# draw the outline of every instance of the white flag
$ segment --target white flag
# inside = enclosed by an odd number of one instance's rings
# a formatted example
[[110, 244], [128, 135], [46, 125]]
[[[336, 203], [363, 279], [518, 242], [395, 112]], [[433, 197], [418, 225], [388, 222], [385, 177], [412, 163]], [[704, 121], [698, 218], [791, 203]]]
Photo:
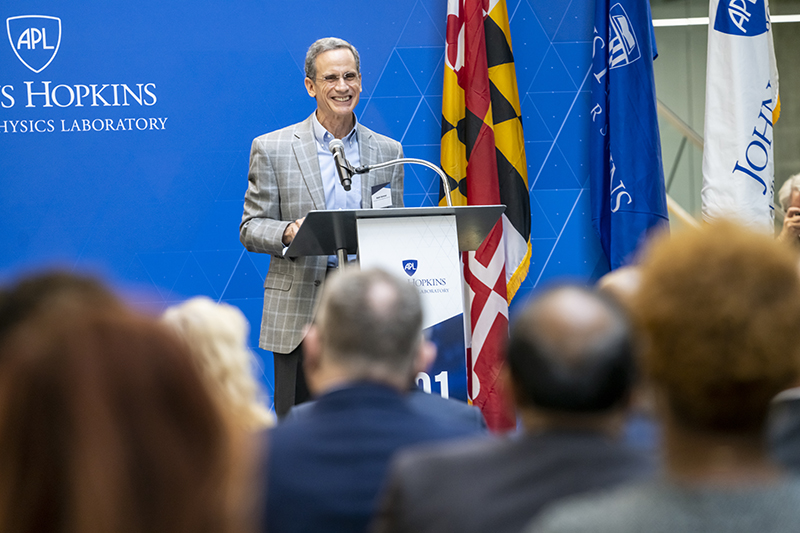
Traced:
[[778, 75], [774, 54], [768, 0], [710, 0], [706, 89], [705, 130], [702, 201], [704, 220], [728, 219], [771, 234], [774, 230], [774, 188], [773, 125], [779, 116]]

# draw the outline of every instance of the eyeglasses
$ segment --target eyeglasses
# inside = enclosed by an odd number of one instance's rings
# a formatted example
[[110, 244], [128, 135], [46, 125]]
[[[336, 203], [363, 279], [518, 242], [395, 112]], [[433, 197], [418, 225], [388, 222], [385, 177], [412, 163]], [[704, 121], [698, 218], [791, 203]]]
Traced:
[[334, 74], [327, 75], [321, 78], [317, 78], [318, 82], [333, 86], [337, 85], [340, 79], [344, 80], [346, 84], [351, 85], [357, 82], [360, 76], [355, 72], [347, 72], [342, 75]]

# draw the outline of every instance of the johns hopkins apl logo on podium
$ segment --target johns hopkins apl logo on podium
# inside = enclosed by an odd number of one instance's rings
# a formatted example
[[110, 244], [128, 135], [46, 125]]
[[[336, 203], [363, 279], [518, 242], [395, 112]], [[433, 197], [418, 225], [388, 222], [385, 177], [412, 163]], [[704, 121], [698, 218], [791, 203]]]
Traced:
[[42, 15], [25, 15], [8, 18], [6, 22], [9, 41], [18, 59], [27, 67], [35, 73], [43, 71], [54, 59], [58, 51], [61, 40], [61, 22], [60, 18]]

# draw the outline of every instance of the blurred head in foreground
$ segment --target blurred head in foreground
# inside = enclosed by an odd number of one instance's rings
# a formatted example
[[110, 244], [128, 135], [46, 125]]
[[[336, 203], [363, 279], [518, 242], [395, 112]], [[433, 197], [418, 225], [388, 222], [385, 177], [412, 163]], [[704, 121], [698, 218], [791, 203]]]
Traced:
[[783, 213], [783, 220], [781, 230], [777, 237], [779, 241], [790, 243], [800, 247], [800, 174], [795, 174], [787, 179], [780, 189], [778, 194], [779, 200]]
[[436, 356], [435, 347], [422, 337], [422, 311], [420, 295], [414, 286], [382, 270], [372, 270], [340, 272], [329, 278], [320, 301], [316, 319], [306, 338], [306, 366], [312, 393], [319, 394], [329, 388], [346, 382], [363, 381], [381, 382], [405, 392], [415, 373], [426, 369]]
[[154, 531], [175, 532], [230, 531], [227, 490], [229, 472], [229, 437], [224, 422], [180, 340], [153, 319], [128, 310], [97, 282], [69, 275], [55, 274], [27, 279], [0, 294], [0, 531], [29, 532], [137, 532]]
[[274, 425], [274, 416], [262, 402], [263, 393], [253, 375], [252, 368], [254, 357], [247, 345], [249, 326], [247, 320], [238, 308], [224, 303], [217, 303], [206, 297], [195, 297], [181, 304], [169, 308], [163, 313], [162, 321], [176, 331], [186, 342], [195, 357], [195, 362], [210, 390], [219, 403], [222, 410], [232, 418], [234, 422], [243, 428], [257, 430]]
[[788, 212], [790, 207], [800, 207], [800, 174], [794, 174], [785, 180], [778, 193], [779, 202], [784, 213]]
[[634, 355], [628, 322], [624, 314], [610, 299], [577, 286], [560, 286], [542, 293], [520, 315], [512, 326], [507, 356], [515, 398], [524, 421], [549, 425], [592, 423], [621, 412], [627, 405], [635, 377]]
[[[597, 281], [596, 288], [597, 292], [610, 298], [620, 305], [626, 312], [633, 322], [632, 326], [636, 327], [634, 304], [636, 296], [641, 284], [641, 273], [639, 265], [628, 265], [616, 269], [606, 274]], [[644, 415], [645, 419], [639, 419], [639, 423], [651, 423], [647, 420], [654, 416], [654, 398], [646, 377], [640, 374], [632, 392], [631, 409], [636, 415]], [[654, 426], [647, 427], [641, 425], [633, 429], [636, 440], [642, 445], [648, 434], [652, 436]], [[633, 337], [639, 339], [638, 329]], [[648, 440], [649, 445], [654, 444], [653, 440]], [[640, 348], [639, 341], [636, 348]]]
[[761, 435], [771, 398], [790, 385], [797, 376], [800, 351], [800, 287], [795, 252], [775, 243], [772, 238], [724, 222], [670, 237], [663, 236], [652, 244], [642, 263], [642, 282], [634, 303], [635, 312], [641, 321], [646, 337], [645, 369], [665, 401], [668, 421], [688, 430]]
[[630, 314], [633, 301], [641, 283], [641, 273], [639, 267], [634, 265], [628, 265], [616, 269], [604, 275], [597, 281], [596, 288], [599, 293], [609, 296], [626, 310]]

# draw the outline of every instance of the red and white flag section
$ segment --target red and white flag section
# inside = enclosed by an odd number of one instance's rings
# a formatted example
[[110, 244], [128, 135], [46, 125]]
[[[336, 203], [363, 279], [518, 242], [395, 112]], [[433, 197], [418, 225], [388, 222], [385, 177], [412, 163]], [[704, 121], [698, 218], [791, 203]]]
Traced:
[[472, 402], [480, 407], [491, 429], [501, 431], [515, 427], [514, 414], [503, 391], [499, 375], [504, 363], [504, 349], [508, 335], [508, 304], [527, 275], [530, 259], [530, 203], [519, 100], [505, 0], [448, 0], [448, 11], [444, 84], [441, 156], [442, 167], [450, 178], [453, 205], [479, 205], [506, 204], [506, 212], [477, 251], [463, 254], [464, 274], [468, 289], [471, 346], [468, 350], [468, 388]]

